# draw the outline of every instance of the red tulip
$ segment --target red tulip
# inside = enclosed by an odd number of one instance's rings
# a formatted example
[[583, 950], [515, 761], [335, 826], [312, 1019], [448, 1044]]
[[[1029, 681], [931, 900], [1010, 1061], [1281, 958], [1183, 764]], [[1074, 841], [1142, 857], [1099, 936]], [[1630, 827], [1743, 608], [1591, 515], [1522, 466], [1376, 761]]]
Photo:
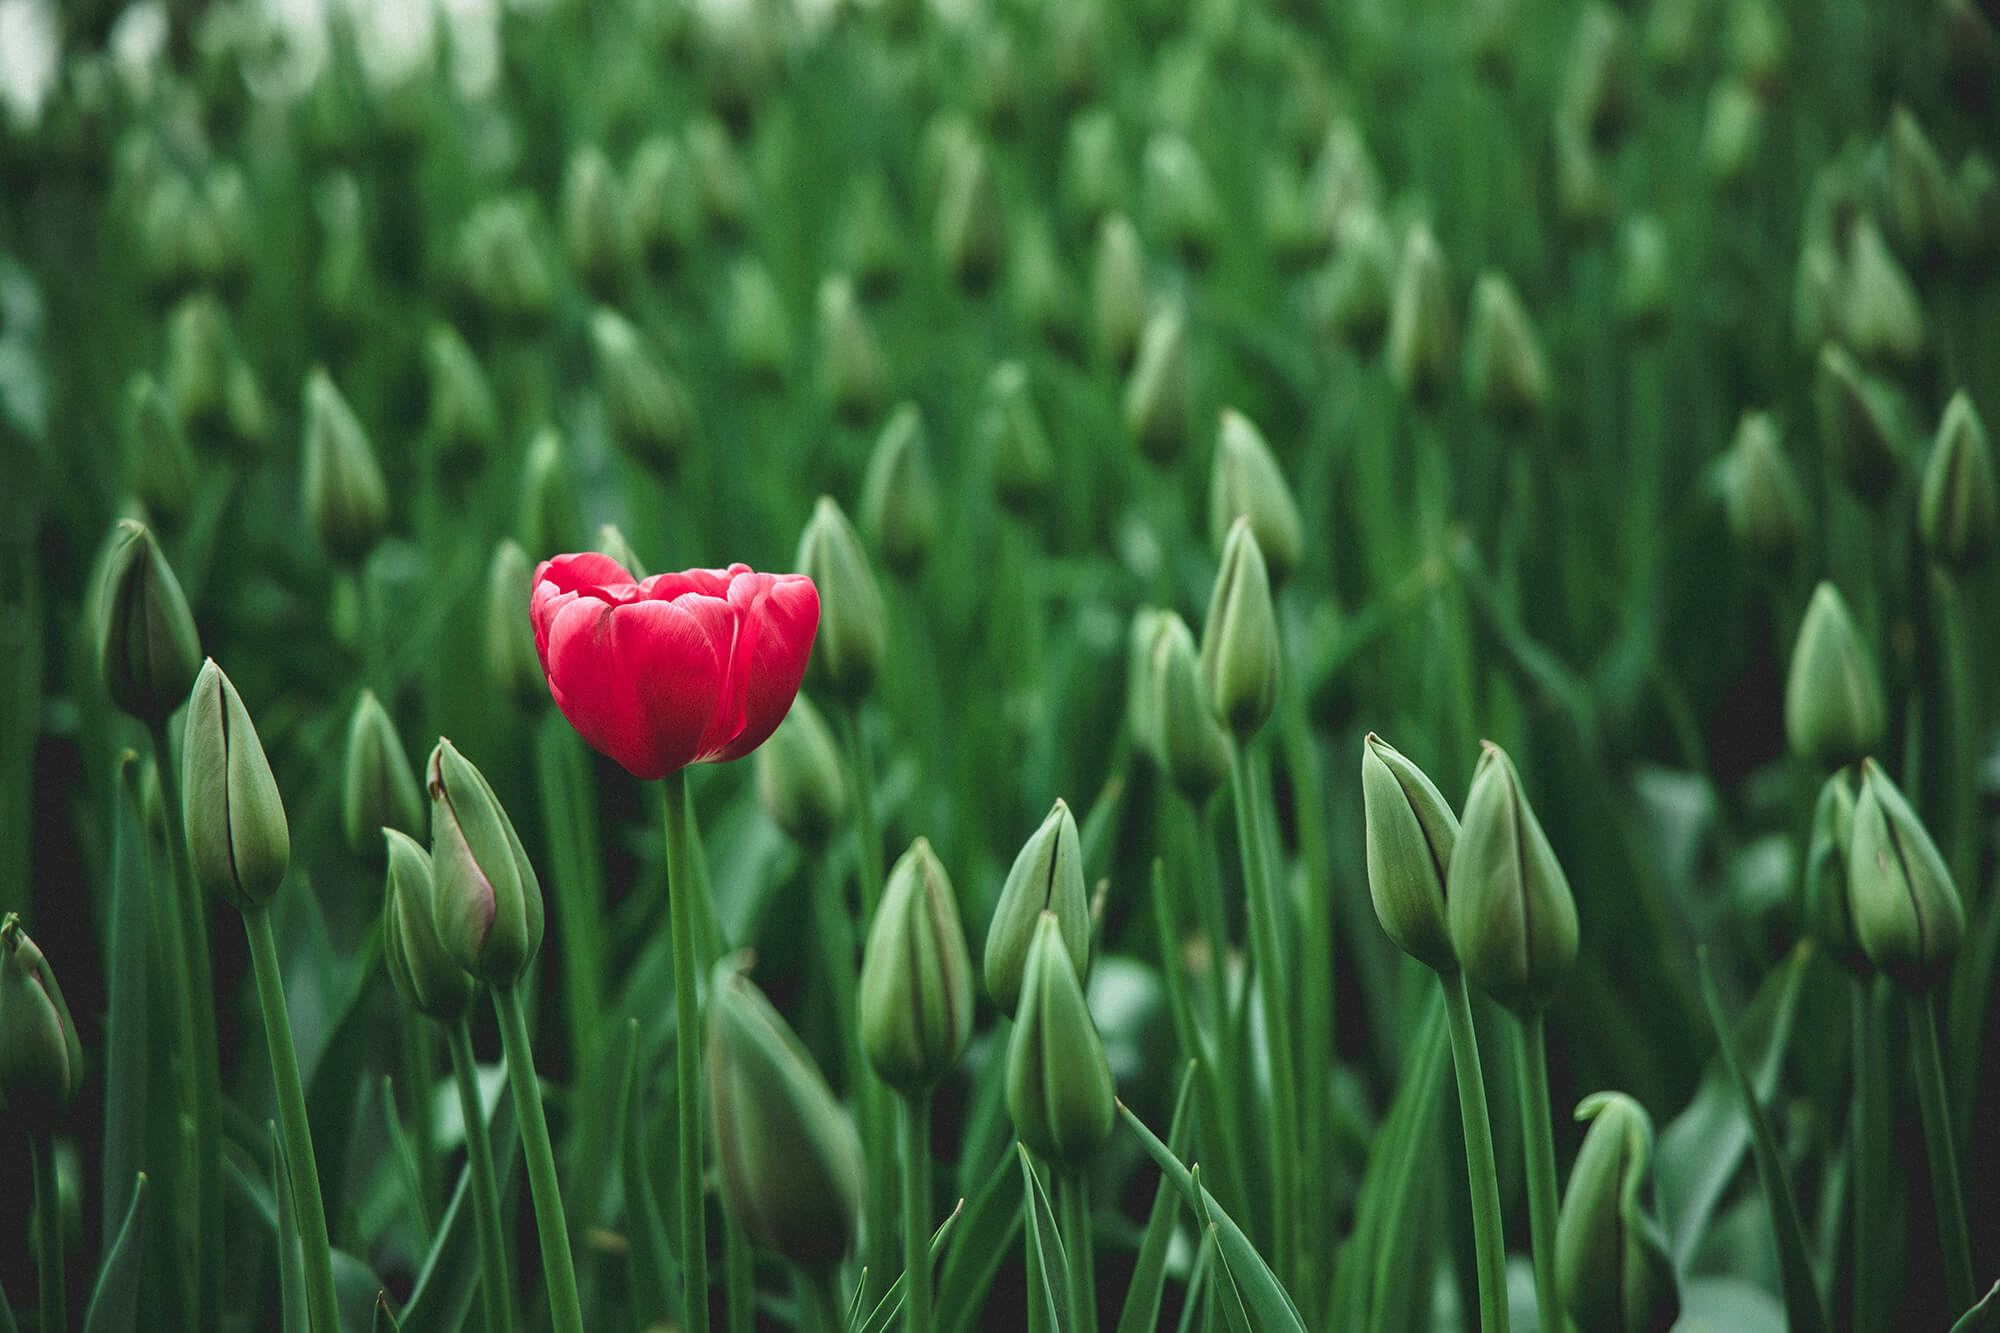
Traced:
[[756, 573], [744, 565], [661, 574], [637, 582], [610, 557], [592, 553], [559, 556], [541, 563], [535, 573], [530, 610], [539, 658], [555, 704], [585, 740], [641, 779], [658, 779], [689, 764], [737, 759], [763, 743], [782, 721], [797, 694], [819, 621], [819, 593], [804, 575]]

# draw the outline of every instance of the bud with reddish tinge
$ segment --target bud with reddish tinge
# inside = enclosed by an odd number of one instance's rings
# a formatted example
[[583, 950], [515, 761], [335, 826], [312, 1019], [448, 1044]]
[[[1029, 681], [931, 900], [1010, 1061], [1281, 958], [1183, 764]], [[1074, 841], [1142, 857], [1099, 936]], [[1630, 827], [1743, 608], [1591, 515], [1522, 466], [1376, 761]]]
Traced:
[[8, 913], [0, 924], [0, 1119], [12, 1120], [32, 1133], [53, 1133], [83, 1081], [83, 1062], [80, 1041], [60, 987], [40, 950], [22, 928], [17, 914]]
[[473, 977], [503, 988], [518, 981], [539, 948], [544, 926], [544, 908], [538, 880], [512, 824], [484, 776], [447, 740], [440, 738], [427, 767], [427, 784], [432, 802], [432, 859], [435, 925], [446, 953]]

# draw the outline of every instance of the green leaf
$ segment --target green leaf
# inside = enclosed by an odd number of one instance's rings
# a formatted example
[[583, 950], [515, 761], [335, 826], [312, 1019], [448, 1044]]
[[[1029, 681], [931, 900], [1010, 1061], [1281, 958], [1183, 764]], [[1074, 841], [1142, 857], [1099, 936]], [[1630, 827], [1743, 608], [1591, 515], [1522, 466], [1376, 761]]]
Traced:
[[[413, 1289], [399, 1319], [410, 1328], [428, 1333], [453, 1333], [462, 1326], [473, 1302], [480, 1276], [475, 1210], [471, 1195], [469, 1176], [463, 1174], [441, 1219], [434, 1242], [420, 1269]], [[519, 1144], [510, 1097], [500, 1097], [491, 1113], [489, 1128], [497, 1190], [504, 1220]]]
[[626, 1228], [632, 1251], [628, 1267], [634, 1315], [643, 1323], [665, 1319], [671, 1307], [666, 1280], [670, 1264], [669, 1243], [653, 1189], [652, 1178], [645, 1156], [638, 1071], [639, 1032], [637, 1019], [628, 1019], [625, 1026], [625, 1049], [621, 1090], [620, 1157], [627, 1214]]
[[[903, 1275], [899, 1274], [869, 1317], [858, 1326], [857, 1333], [885, 1333], [899, 1321], [903, 1306]], [[929, 1244], [929, 1256], [934, 1263], [963, 1212], [964, 1207], [962, 1199], [934, 1233]]]
[[971, 1333], [983, 1315], [989, 1289], [1012, 1246], [1023, 1215], [1010, 1189], [1013, 1161], [1004, 1156], [994, 1166], [957, 1227], [939, 1275], [934, 1298], [938, 1326], [950, 1333]]
[[416, 1218], [426, 1249], [433, 1242], [435, 1227], [424, 1202], [420, 1170], [415, 1149], [399, 1118], [396, 1108], [392, 1076], [385, 1074], [381, 1080], [382, 1104], [393, 1155], [404, 1186], [408, 1206]]
[[147, 1217], [147, 1176], [142, 1172], [136, 1175], [128, 1210], [114, 1242], [105, 1254], [84, 1324], [85, 1333], [129, 1333], [135, 1326], [144, 1260], [144, 1241]]
[[115, 784], [111, 900], [105, 956], [116, 963], [107, 969], [108, 1007], [105, 1037], [104, 1147], [102, 1160], [104, 1245], [108, 1252], [115, 1244], [113, 1225], [130, 1226], [129, 1208], [143, 1163], [147, 1161], [148, 967], [149, 906], [152, 890], [138, 784], [141, 764], [130, 750], [121, 755]]
[[[1144, 1333], [1157, 1327], [1166, 1275], [1166, 1261], [1173, 1234], [1179, 1196], [1172, 1182], [1163, 1175], [1156, 1191], [1123, 1308], [1115, 1333]], [[1190, 1128], [1187, 1113], [1198, 1064], [1190, 1059], [1185, 1066], [1175, 1102], [1168, 1139], [1169, 1148], [1177, 1159], [1185, 1152]]]
[[311, 1333], [305, 1301], [304, 1257], [295, 1219], [295, 1211], [289, 1164], [275, 1123], [266, 1121], [271, 1146], [273, 1193], [275, 1197], [275, 1215], [278, 1232], [278, 1255], [283, 1333]]
[[1978, 1302], [1953, 1324], [1950, 1333], [2000, 1333], [2000, 1282], [1996, 1282]]
[[1026, 1147], [1015, 1144], [1023, 1178], [1027, 1252], [1030, 1280], [1028, 1299], [1032, 1314], [1040, 1326], [1061, 1333], [1068, 1333], [1069, 1323], [1066, 1292], [1068, 1287], [1067, 1260], [1049, 1199]]

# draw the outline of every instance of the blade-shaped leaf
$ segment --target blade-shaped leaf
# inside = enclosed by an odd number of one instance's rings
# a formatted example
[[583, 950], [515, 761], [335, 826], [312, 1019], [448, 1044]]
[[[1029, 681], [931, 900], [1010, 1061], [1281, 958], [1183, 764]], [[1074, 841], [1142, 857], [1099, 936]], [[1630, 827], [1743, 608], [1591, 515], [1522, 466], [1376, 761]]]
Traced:
[[639, 1031], [636, 1019], [627, 1019], [621, 1098], [620, 1158], [627, 1215], [626, 1229], [632, 1249], [628, 1267], [635, 1315], [643, 1321], [665, 1319], [669, 1306], [667, 1276], [670, 1260], [667, 1238], [645, 1157], [645, 1141], [638, 1128], [642, 1123], [638, 1069]]
[[426, 1248], [434, 1241], [435, 1228], [424, 1201], [420, 1170], [415, 1148], [401, 1121], [396, 1109], [393, 1078], [385, 1073], [381, 1081], [382, 1105], [392, 1151], [411, 1210], [415, 1216]]
[[388, 1305], [386, 1293], [378, 1292], [376, 1300], [372, 1324], [372, 1333], [401, 1333], [401, 1327]]
[[[476, 1220], [468, 1176], [462, 1175], [439, 1224], [435, 1240], [418, 1273], [416, 1282], [399, 1318], [408, 1328], [440, 1333], [453, 1333], [462, 1326], [473, 1301], [480, 1275]], [[495, 1103], [488, 1123], [497, 1185], [504, 1217], [519, 1146], [511, 1098], [501, 1097]]]
[[278, 1236], [278, 1255], [283, 1333], [310, 1333], [310, 1323], [305, 1304], [304, 1256], [297, 1228], [290, 1169], [275, 1123], [266, 1121], [272, 1154], [272, 1175]]
[[1050, 1202], [1027, 1149], [1017, 1143], [1016, 1147], [1024, 1183], [1023, 1207], [1026, 1220], [1026, 1238], [1030, 1278], [1029, 1303], [1042, 1325], [1059, 1333], [1068, 1333], [1069, 1321], [1066, 1295], [1068, 1287], [1067, 1259]]
[[971, 1333], [982, 1317], [988, 1292], [1022, 1224], [1022, 1212], [1009, 1187], [1015, 1163], [1004, 1156], [990, 1170], [988, 1178], [965, 1211], [964, 1220], [955, 1233], [939, 1275], [935, 1295], [938, 1326], [952, 1333]]
[[1996, 1282], [1978, 1302], [1954, 1323], [1950, 1333], [2000, 1333], [2000, 1282]]
[[128, 750], [118, 764], [114, 817], [112, 882], [106, 957], [116, 963], [107, 969], [108, 1007], [105, 1038], [103, 1241], [108, 1251], [117, 1243], [111, 1228], [129, 1224], [129, 1205], [135, 1194], [134, 1183], [147, 1160], [148, 958], [150, 885], [147, 848], [138, 787], [139, 762]]
[[142, 1274], [147, 1214], [147, 1178], [143, 1172], [135, 1177], [129, 1207], [116, 1239], [104, 1257], [84, 1325], [85, 1333], [129, 1333], [135, 1325]]
[[[1173, 1235], [1179, 1196], [1171, 1181], [1163, 1175], [1156, 1191], [1116, 1333], [1144, 1333], [1157, 1327], [1166, 1275], [1166, 1259]], [[1183, 1072], [1175, 1102], [1168, 1140], [1169, 1148], [1178, 1159], [1185, 1152], [1190, 1128], [1187, 1114], [1197, 1066], [1193, 1060], [1188, 1062]]]
[[[868, 1319], [859, 1325], [857, 1333], [884, 1333], [898, 1322], [902, 1314], [904, 1277], [900, 1273]], [[933, 1265], [964, 1210], [964, 1202], [960, 1200], [951, 1213], [932, 1235], [928, 1252]]]

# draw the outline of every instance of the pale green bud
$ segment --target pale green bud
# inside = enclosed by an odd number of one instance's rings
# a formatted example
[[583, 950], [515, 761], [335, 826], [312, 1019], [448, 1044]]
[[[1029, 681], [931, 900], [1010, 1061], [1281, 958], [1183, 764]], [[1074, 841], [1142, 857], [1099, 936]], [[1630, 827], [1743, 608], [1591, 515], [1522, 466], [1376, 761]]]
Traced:
[[1199, 261], [1212, 248], [1220, 225], [1221, 206], [1206, 168], [1189, 140], [1169, 129], [1155, 132], [1146, 144], [1143, 165], [1144, 197], [1151, 229], [1190, 257]]
[[183, 744], [183, 820], [190, 861], [197, 883], [243, 912], [264, 907], [277, 892], [289, 864], [289, 828], [284, 806], [256, 729], [232, 682], [210, 658], [203, 666], [190, 694]]
[[883, 395], [883, 355], [857, 298], [853, 281], [844, 275], [830, 275], [822, 280], [817, 293], [818, 336], [821, 381], [836, 411], [851, 421], [863, 420], [876, 410]]
[[791, 365], [794, 351], [794, 337], [790, 315], [768, 269], [756, 259], [745, 259], [730, 270], [726, 311], [726, 339], [733, 364], [752, 378], [768, 383], [781, 382]]
[[434, 324], [426, 336], [425, 350], [429, 376], [428, 429], [449, 466], [459, 467], [484, 456], [497, 444], [500, 432], [498, 408], [488, 378], [471, 348], [451, 325], [441, 322]]
[[1845, 279], [1836, 319], [1845, 341], [1861, 359], [1911, 363], [1923, 352], [1927, 338], [1926, 321], [1919, 297], [1905, 270], [1894, 257], [1873, 218], [1862, 215], [1850, 227], [1845, 260]]
[[1149, 460], [1160, 465], [1170, 464], [1185, 451], [1189, 430], [1189, 396], [1185, 314], [1177, 303], [1168, 303], [1155, 311], [1146, 324], [1135, 363], [1124, 389], [1123, 415], [1126, 431]]
[[1017, 1009], [1028, 951], [1042, 913], [1055, 914], [1062, 939], [1078, 975], [1087, 974], [1090, 960], [1090, 912], [1083, 868], [1080, 834], [1069, 807], [1059, 797], [1050, 813], [1021, 849], [1008, 872], [988, 930], [984, 956], [985, 987], [998, 1007], [1011, 1016]]
[[933, 233], [936, 256], [945, 274], [971, 293], [986, 290], [998, 273], [1005, 257], [1005, 217], [990, 156], [976, 140], [965, 144], [950, 157], [942, 180]]
[[126, 470], [136, 494], [150, 515], [170, 530], [178, 525], [192, 505], [196, 473], [195, 459], [169, 399], [149, 373], [137, 372], [127, 386], [124, 440]]
[[902, 267], [907, 243], [885, 180], [879, 171], [869, 171], [857, 177], [849, 188], [839, 226], [837, 253], [865, 296], [884, 294], [894, 287]]
[[1246, 739], [1262, 727], [1275, 705], [1280, 667], [1281, 647], [1266, 563], [1248, 518], [1237, 517], [1227, 535], [1204, 626], [1200, 654], [1202, 677], [1212, 712], [1240, 739]]
[[2000, 170], [1988, 156], [1975, 149], [1963, 158], [1954, 180], [1960, 214], [1964, 221], [1964, 235], [1968, 252], [1991, 251], [2000, 237]]
[[1143, 252], [1137, 231], [1125, 216], [1113, 213], [1099, 224], [1091, 277], [1092, 342], [1103, 362], [1122, 372], [1129, 367], [1145, 323], [1148, 296]]
[[1611, 211], [1611, 191], [1603, 160], [1583, 129], [1560, 120], [1553, 131], [1559, 216], [1571, 226], [1581, 229], [1594, 227], [1606, 221]]
[[1861, 763], [1861, 789], [1855, 804], [1848, 876], [1851, 909], [1856, 938], [1870, 961], [1906, 991], [1925, 992], [1940, 979], [1958, 951], [1964, 932], [1964, 914], [1959, 895], [1936, 844], [1903, 794], [1871, 758]]
[[1753, 90], [1737, 79], [1727, 79], [1714, 86], [1708, 101], [1700, 149], [1701, 162], [1710, 179], [1719, 185], [1732, 185], [1742, 181], [1754, 163], [1762, 145], [1765, 117], [1764, 103]]
[[1858, 975], [1869, 976], [1871, 967], [1855, 933], [1848, 876], [1859, 769], [1852, 766], [1835, 771], [1824, 783], [1817, 798], [1804, 871], [1804, 911], [1807, 928], [1832, 957]]
[[227, 313], [213, 292], [202, 291], [180, 301], [169, 318], [166, 332], [164, 385], [182, 423], [199, 436], [228, 429], [227, 383], [236, 354]]
[[755, 191], [750, 172], [723, 125], [712, 118], [704, 118], [687, 127], [686, 138], [702, 210], [712, 230], [728, 235], [741, 231], [750, 211]]
[[108, 693], [115, 706], [149, 724], [163, 723], [186, 699], [202, 663], [199, 637], [182, 589], [153, 536], [143, 524], [121, 519], [116, 527], [95, 598], [99, 668]]
[[973, 1003], [971, 964], [952, 885], [926, 838], [918, 837], [890, 873], [864, 950], [856, 1004], [863, 1053], [882, 1080], [908, 1096], [929, 1091], [958, 1062], [970, 1037]]
[[893, 411], [876, 442], [864, 475], [860, 513], [861, 523], [887, 567], [906, 576], [920, 567], [937, 541], [942, 521], [936, 483], [930, 463], [928, 440], [920, 407], [913, 402], [904, 402]]
[[1014, 309], [1020, 322], [1060, 349], [1074, 349], [1078, 333], [1078, 299], [1074, 279], [1062, 257], [1047, 215], [1041, 209], [1024, 208], [1015, 225], [1011, 244], [1010, 287]]
[[270, 432], [270, 412], [255, 373], [247, 359], [238, 355], [231, 361], [225, 373], [223, 392], [222, 423], [229, 440], [241, 448], [254, 450], [262, 446]]
[[1367, 875], [1374, 909], [1385, 933], [1404, 951], [1441, 974], [1458, 968], [1446, 918], [1446, 876], [1459, 828], [1458, 819], [1430, 779], [1412, 762], [1372, 733], [1365, 738], [1362, 768]]
[[775, 824], [809, 852], [820, 853], [845, 824], [848, 810], [847, 785], [842, 756], [834, 735], [818, 711], [804, 694], [799, 694], [776, 731], [754, 754], [756, 790], [763, 808]]
[[438, 937], [447, 954], [467, 973], [498, 988], [518, 982], [540, 947], [544, 926], [544, 907], [539, 882], [511, 822], [482, 773], [441, 737], [427, 765], [427, 785], [432, 803], [433, 908]]
[[1838, 250], [1829, 238], [1813, 236], [1802, 242], [1792, 293], [1792, 325], [1795, 345], [1810, 354], [1834, 337], [1844, 279]]
[[1085, 223], [1099, 220], [1123, 206], [1130, 190], [1116, 116], [1109, 108], [1098, 106], [1080, 112], [1069, 122], [1058, 177], [1059, 197], [1064, 210]]
[[1739, 543], [1773, 559], [1788, 555], [1800, 537], [1805, 521], [1805, 498], [1800, 482], [1782, 447], [1777, 424], [1768, 413], [1751, 411], [1741, 417], [1727, 458], [1722, 483], [1726, 517], [1733, 536]]
[[468, 1014], [478, 985], [444, 949], [435, 925], [433, 873], [430, 855], [414, 838], [395, 828], [379, 830], [385, 844], [387, 865], [383, 915], [383, 952], [385, 969], [403, 1002], [440, 1023], [453, 1026]]
[[388, 517], [388, 490], [378, 461], [359, 420], [323, 368], [316, 368], [308, 377], [304, 395], [305, 420], [301, 488], [303, 510], [324, 547], [336, 560], [358, 565], [382, 536]]
[[1727, 16], [1725, 45], [1730, 65], [1742, 77], [1759, 89], [1770, 90], [1781, 74], [1789, 53], [1790, 38], [1782, 15], [1765, 0], [1731, 0]]
[[1389, 313], [1386, 352], [1390, 374], [1401, 390], [1421, 402], [1431, 402], [1444, 392], [1456, 367], [1457, 331], [1442, 256], [1428, 226], [1420, 224], [1411, 229], [1404, 242]]
[[599, 525], [596, 542], [596, 550], [614, 560], [636, 581], [642, 581], [646, 576], [646, 571], [636, 552], [620, 528], [611, 522]]
[[1149, 646], [1148, 732], [1157, 759], [1172, 784], [1193, 804], [1200, 808], [1228, 777], [1230, 760], [1229, 734], [1213, 710], [1194, 636], [1177, 612], [1159, 612]]
[[650, 469], [671, 475], [694, 436], [693, 406], [686, 390], [662, 364], [634, 326], [614, 310], [601, 306], [591, 317], [591, 335], [597, 359], [598, 376], [611, 435], [621, 447]]
[[1786, 731], [1793, 753], [1823, 769], [1837, 768], [1863, 758], [1881, 746], [1886, 730], [1886, 705], [1875, 663], [1836, 586], [1823, 580], [1816, 588], [1801, 623], [1788, 674], [1785, 701]]
[[1657, 0], [1646, 12], [1645, 45], [1648, 58], [1655, 67], [1668, 74], [1680, 74], [1685, 72], [1708, 29], [1704, 0]]
[[320, 182], [312, 193], [321, 228], [320, 255], [314, 278], [314, 291], [319, 305], [332, 323], [350, 329], [375, 298], [371, 288], [371, 276], [360, 188], [350, 172], [334, 171]]
[[1219, 551], [1225, 545], [1230, 527], [1239, 516], [1248, 518], [1274, 583], [1280, 583], [1299, 565], [1303, 544], [1303, 522], [1290, 489], [1264, 436], [1246, 416], [1232, 408], [1224, 408], [1220, 414], [1209, 493], [1209, 529], [1211, 544]]
[[523, 545], [536, 560], [579, 549], [583, 530], [571, 463], [562, 435], [552, 426], [544, 426], [535, 434], [526, 451], [521, 488], [519, 529]]
[[1071, 1169], [1081, 1167], [1110, 1136], [1115, 1116], [1115, 1090], [1108, 1062], [1055, 914], [1047, 911], [1039, 917], [1023, 971], [1019, 1012], [1008, 1050], [1005, 1091], [1008, 1109], [1020, 1141], [1041, 1158]]
[[1901, 433], [1889, 387], [1864, 372], [1846, 350], [1830, 342], [1820, 349], [1813, 390], [1818, 429], [1830, 465], [1862, 496], [1880, 495], [1898, 476], [1904, 466]]
[[1548, 371], [1539, 336], [1511, 283], [1501, 274], [1488, 270], [1476, 280], [1471, 301], [1466, 353], [1467, 390], [1475, 403], [1490, 417], [1502, 423], [1520, 423], [1535, 417], [1543, 407], [1548, 391]]
[[463, 225], [458, 240], [458, 263], [468, 290], [488, 317], [505, 324], [531, 327], [540, 324], [550, 314], [555, 298], [555, 276], [544, 252], [529, 205], [519, 198], [490, 200], [478, 206]]
[[1653, 1130], [1649, 1116], [1635, 1100], [1621, 1093], [1605, 1092], [1587, 1096], [1577, 1108], [1577, 1119], [1591, 1122], [1574, 1164], [1561, 1205], [1556, 1234], [1556, 1268], [1562, 1307], [1580, 1333], [1667, 1333], [1678, 1317], [1680, 1305], [1675, 1270], [1659, 1225], [1645, 1209], [1651, 1178]]
[[1665, 323], [1674, 282], [1670, 248], [1664, 224], [1653, 214], [1640, 213], [1628, 217], [1620, 229], [1615, 280], [1616, 305], [1621, 319], [1627, 324], [1643, 330], [1657, 329]]
[[1378, 216], [1384, 192], [1381, 174], [1374, 162], [1358, 124], [1344, 115], [1329, 124], [1307, 181], [1307, 208], [1313, 213], [1315, 230], [1338, 237], [1349, 213], [1358, 211]]
[[414, 772], [391, 717], [372, 691], [363, 688], [351, 716], [346, 739], [343, 793], [343, 825], [351, 851], [360, 856], [376, 861], [384, 851], [379, 836], [384, 828], [414, 835], [422, 832], [424, 813]]
[[1892, 110], [1885, 137], [1887, 210], [1889, 223], [1905, 255], [1922, 259], [1962, 248], [1967, 219], [1954, 180], [1918, 120], [1907, 106], [1899, 102]]
[[916, 168], [916, 196], [918, 210], [935, 214], [954, 163], [977, 149], [978, 135], [976, 128], [962, 111], [948, 107], [937, 112], [925, 124], [920, 137]]
[[857, 533], [836, 501], [829, 496], [821, 496], [801, 537], [794, 566], [814, 581], [821, 599], [821, 620], [808, 669], [835, 698], [848, 703], [867, 695], [887, 651], [886, 613], [877, 581]]
[[1488, 742], [1477, 766], [1447, 870], [1447, 918], [1453, 951], [1469, 980], [1521, 1017], [1545, 1009], [1575, 960], [1578, 944], [1577, 914], [1568, 881], [1522, 789], [1514, 765], [1502, 749]]
[[1170, 613], [1146, 604], [1135, 611], [1128, 629], [1126, 693], [1126, 725], [1135, 750], [1160, 763], [1158, 728], [1155, 724], [1155, 692], [1154, 643], [1160, 630], [1162, 618]]
[[691, 156], [672, 136], [657, 134], [648, 137], [635, 151], [628, 173], [627, 201], [631, 232], [643, 255], [653, 258], [668, 258], [686, 253], [699, 240], [702, 202]]
[[21, 925], [18, 915], [9, 911], [0, 922], [0, 1117], [34, 1134], [52, 1134], [62, 1123], [84, 1079], [83, 1050], [61, 989], [45, 957]]
[[1992, 550], [2000, 497], [1996, 497], [1994, 466], [1986, 430], [1968, 395], [1960, 389], [1947, 404], [1923, 479], [1919, 509], [1919, 530], [1931, 558], [1958, 569], [1972, 569], [1984, 563]]
[[1591, 4], [1580, 14], [1573, 37], [1558, 109], [1558, 119], [1578, 131], [1594, 144], [1608, 146], [1616, 142], [1630, 118], [1630, 89], [1633, 82], [1626, 25], [1616, 12], [1602, 4]]
[[1316, 299], [1320, 321], [1329, 335], [1362, 349], [1372, 344], [1386, 324], [1395, 282], [1396, 258], [1393, 236], [1373, 206], [1354, 206], [1341, 213], [1336, 224], [1334, 258], [1319, 280]]
[[1321, 257], [1332, 242], [1332, 229], [1321, 230], [1320, 221], [1308, 207], [1304, 180], [1300, 169], [1287, 154], [1268, 154], [1259, 174], [1258, 211], [1265, 241], [1283, 264], [1293, 268]]
[[570, 264], [583, 283], [603, 296], [613, 292], [626, 276], [639, 246], [624, 193], [609, 161], [596, 145], [585, 145], [571, 155], [564, 174], [561, 202], [565, 246]]
[[1016, 512], [1030, 512], [1046, 498], [1055, 481], [1055, 456], [1034, 401], [1024, 364], [1011, 359], [997, 365], [991, 373], [976, 430], [991, 469], [995, 491], [1002, 504]]
[[532, 564], [524, 548], [511, 538], [503, 538], [496, 546], [487, 571], [484, 590], [483, 649], [489, 680], [496, 691], [528, 709], [547, 703], [550, 697], [536, 648], [533, 629], [525, 609], [529, 606], [532, 590]]

